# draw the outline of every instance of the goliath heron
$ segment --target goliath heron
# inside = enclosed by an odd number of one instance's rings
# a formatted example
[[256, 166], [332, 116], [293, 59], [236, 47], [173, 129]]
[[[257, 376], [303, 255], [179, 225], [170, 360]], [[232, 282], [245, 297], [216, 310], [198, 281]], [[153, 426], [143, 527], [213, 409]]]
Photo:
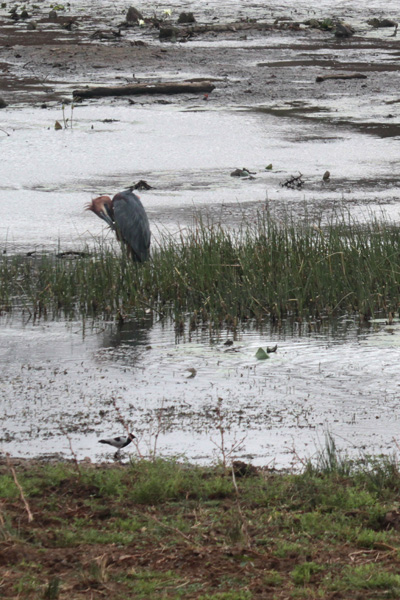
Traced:
[[124, 190], [114, 196], [112, 200], [109, 196], [101, 196], [93, 199], [87, 208], [105, 221], [116, 233], [118, 240], [125, 243], [131, 255], [133, 261], [138, 262], [143, 262], [149, 258], [149, 251], [151, 234], [147, 215], [139, 197], [129, 190]]

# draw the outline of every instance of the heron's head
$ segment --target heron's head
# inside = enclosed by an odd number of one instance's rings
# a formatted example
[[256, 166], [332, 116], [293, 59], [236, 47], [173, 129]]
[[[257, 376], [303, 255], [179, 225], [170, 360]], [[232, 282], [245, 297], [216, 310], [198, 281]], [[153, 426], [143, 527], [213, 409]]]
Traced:
[[104, 195], [94, 199], [87, 205], [86, 210], [90, 210], [98, 216], [107, 222], [110, 227], [114, 227], [113, 214], [113, 204], [111, 198], [108, 196]]

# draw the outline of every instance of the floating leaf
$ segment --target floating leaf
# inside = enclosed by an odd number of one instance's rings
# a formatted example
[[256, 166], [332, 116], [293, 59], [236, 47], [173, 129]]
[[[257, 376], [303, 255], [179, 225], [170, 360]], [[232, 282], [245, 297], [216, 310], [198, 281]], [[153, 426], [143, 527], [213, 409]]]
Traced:
[[264, 168], [267, 170], [272, 170], [273, 166], [272, 163], [268, 165]]
[[269, 358], [269, 356], [265, 351], [264, 349], [260, 347], [257, 351], [255, 355], [255, 357], [259, 360], [264, 360]]
[[58, 122], [60, 121], [56, 121], [54, 126], [55, 130], [60, 130], [62, 129], [62, 125]]

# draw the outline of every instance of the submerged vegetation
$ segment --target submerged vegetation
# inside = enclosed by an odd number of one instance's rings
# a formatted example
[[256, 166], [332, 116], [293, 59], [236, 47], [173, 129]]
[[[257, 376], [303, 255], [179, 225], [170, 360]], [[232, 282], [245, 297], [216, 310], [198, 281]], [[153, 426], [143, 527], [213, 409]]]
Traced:
[[165, 234], [153, 247], [151, 260], [143, 265], [134, 265], [125, 254], [105, 245], [83, 252], [74, 260], [46, 255], [24, 257], [3, 255], [0, 259], [0, 308], [4, 311], [23, 308], [35, 317], [62, 313], [87, 316], [105, 315], [122, 318], [132, 313], [155, 311], [159, 317], [171, 316], [178, 322], [189, 314], [192, 327], [204, 322], [233, 324], [246, 319], [262, 320], [266, 318], [278, 319], [288, 316], [299, 318], [339, 314], [347, 311], [356, 312], [366, 319], [378, 312], [394, 314], [399, 308], [400, 276], [400, 227], [384, 220], [375, 219], [365, 224], [354, 222], [346, 215], [337, 215], [327, 224], [294, 221], [290, 218], [280, 222], [264, 212], [253, 222], [233, 231], [217, 223], [200, 221], [177, 238]]
[[49, 464], [7, 460], [0, 464], [0, 557], [2, 568], [0, 586], [2, 598], [126, 598], [151, 599], [155, 598], [219, 600], [244, 600], [289, 598], [330, 599], [400, 598], [400, 514], [397, 507], [400, 490], [400, 476], [396, 462], [386, 457], [356, 464], [338, 456], [331, 441], [330, 446], [317, 465], [306, 465], [301, 474], [283, 473], [233, 462], [232, 470], [221, 466], [206, 468], [158, 459], [153, 461], [135, 460], [126, 465], [91, 465], [74, 462]]

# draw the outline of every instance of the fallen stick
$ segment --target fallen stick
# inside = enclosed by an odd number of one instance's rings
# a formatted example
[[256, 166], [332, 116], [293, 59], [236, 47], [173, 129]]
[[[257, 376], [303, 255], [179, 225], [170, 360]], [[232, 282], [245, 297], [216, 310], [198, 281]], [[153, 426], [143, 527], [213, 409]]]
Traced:
[[316, 78], [316, 82], [324, 82], [322, 81], [333, 79], [331, 80], [342, 79], [365, 79], [368, 77], [364, 74], [360, 73], [354, 73], [342, 74], [336, 73], [338, 74], [330, 74], [318, 76]]
[[19, 491], [21, 499], [23, 502], [28, 518], [28, 522], [32, 522], [34, 519], [28, 502], [26, 498], [22, 487], [19, 482], [14, 468], [11, 463], [9, 453], [6, 453], [6, 461], [7, 465], [10, 470], [15, 484]]
[[103, 87], [97, 87], [73, 90], [73, 97], [77, 99], [102, 97], [111, 96], [139, 95], [146, 94], [154, 95], [159, 94], [166, 94], [199, 93], [210, 93], [215, 87], [211, 82], [207, 81], [202, 82], [181, 82], [175, 83], [171, 82], [152, 84], [130, 84], [121, 86]]

